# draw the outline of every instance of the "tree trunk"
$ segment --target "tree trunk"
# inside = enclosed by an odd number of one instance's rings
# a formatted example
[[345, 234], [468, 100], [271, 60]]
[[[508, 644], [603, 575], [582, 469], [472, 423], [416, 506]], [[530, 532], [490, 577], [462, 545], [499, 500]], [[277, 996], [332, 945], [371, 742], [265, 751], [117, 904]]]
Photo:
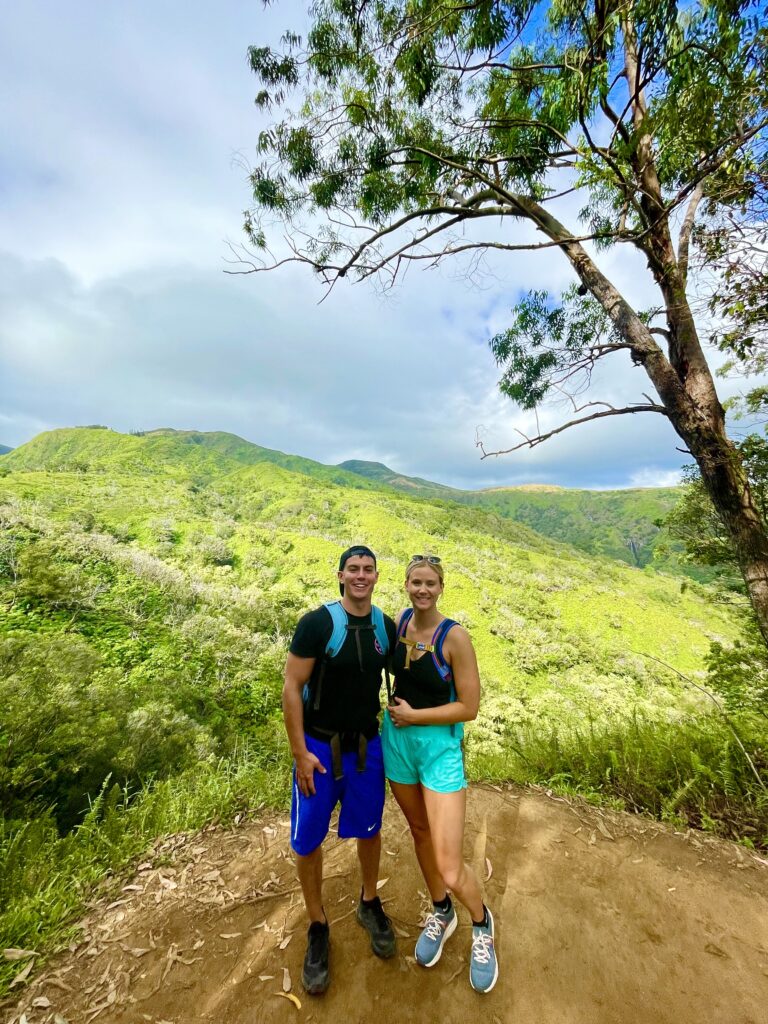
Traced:
[[704, 486], [733, 543], [739, 565], [760, 630], [768, 646], [768, 538], [765, 525], [753, 501], [749, 483], [738, 453], [724, 433], [718, 435], [714, 433], [706, 437], [696, 436], [686, 440], [700, 470]]
[[694, 321], [668, 240], [662, 235], [654, 256], [658, 267], [667, 267], [659, 282], [665, 298], [670, 337], [669, 357], [662, 351], [645, 323], [560, 222], [529, 197], [512, 196], [512, 205], [559, 245], [583, 283], [604, 308], [622, 339], [630, 344], [633, 361], [644, 367], [674, 428], [699, 466], [704, 486], [731, 539], [761, 633], [768, 647], [768, 531], [753, 501], [750, 486], [739, 455], [725, 433], [725, 419], [710, 370], [700, 346]]

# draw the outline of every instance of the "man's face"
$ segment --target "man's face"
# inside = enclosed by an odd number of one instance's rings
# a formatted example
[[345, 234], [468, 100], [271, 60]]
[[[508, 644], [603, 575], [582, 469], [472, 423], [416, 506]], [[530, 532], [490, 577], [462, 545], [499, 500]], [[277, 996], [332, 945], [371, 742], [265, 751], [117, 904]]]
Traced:
[[378, 579], [378, 574], [374, 560], [370, 556], [362, 555], [352, 555], [347, 560], [343, 568], [338, 574], [339, 582], [344, 585], [344, 595], [357, 600], [363, 600], [369, 598]]

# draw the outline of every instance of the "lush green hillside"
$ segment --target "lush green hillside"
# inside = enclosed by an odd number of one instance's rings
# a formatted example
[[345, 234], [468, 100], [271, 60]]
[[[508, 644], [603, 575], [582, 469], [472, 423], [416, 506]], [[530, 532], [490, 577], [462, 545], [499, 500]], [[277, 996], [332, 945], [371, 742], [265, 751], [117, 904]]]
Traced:
[[603, 555], [641, 568], [650, 563], [672, 572], [683, 572], [695, 579], [708, 579], [708, 570], [679, 564], [676, 545], [663, 537], [655, 523], [669, 512], [681, 495], [679, 488], [655, 488], [609, 491], [589, 491], [537, 486], [468, 491], [451, 488], [425, 479], [397, 474], [382, 464], [353, 460], [334, 466], [264, 448], [229, 433], [182, 431], [166, 428], [125, 436], [104, 428], [73, 428], [43, 433], [2, 460], [4, 469], [54, 471], [183, 474], [190, 478], [206, 479], [244, 465], [271, 463], [327, 483], [362, 489], [394, 488], [412, 496], [475, 505], [524, 524], [543, 535], [592, 554]]
[[[442, 554], [446, 570], [445, 611], [468, 626], [478, 651], [484, 692], [480, 716], [468, 732], [468, 768], [472, 777], [531, 779], [726, 832], [749, 828], [760, 843], [765, 826], [740, 749], [693, 681], [700, 682], [711, 639], [729, 645], [740, 633], [738, 606], [716, 603], [706, 587], [573, 550], [489, 509], [409, 496], [378, 482], [346, 484], [347, 472], [299, 460], [298, 472], [232, 436], [154, 431], [141, 437], [83, 427], [44, 435], [4, 457], [0, 483], [0, 943], [27, 949], [65, 924], [102, 872], [117, 868], [158, 833], [193, 827], [260, 803], [286, 800], [288, 765], [279, 707], [282, 668], [292, 627], [302, 611], [334, 597], [337, 554], [351, 542], [366, 541], [380, 554], [377, 602], [391, 612], [403, 606], [402, 573], [410, 553], [429, 548]], [[758, 764], [768, 742], [747, 725], [740, 732]], [[0, 990], [14, 968], [0, 968]], [[324, 471], [342, 474], [343, 484], [328, 480]]]
[[76, 427], [42, 433], [10, 454], [3, 462], [4, 469], [21, 471], [42, 470], [53, 472], [129, 473], [208, 477], [222, 474], [243, 464], [271, 463], [333, 483], [344, 484], [352, 488], [370, 489], [375, 483], [337, 467], [323, 465], [308, 459], [261, 447], [229, 433], [184, 431], [165, 428], [126, 435], [115, 432], [106, 427]]
[[454, 489], [419, 478], [400, 475], [380, 463], [352, 460], [340, 464], [343, 468], [410, 494], [453, 501], [491, 509], [499, 515], [517, 520], [546, 536], [593, 554], [602, 555], [640, 567], [654, 562], [658, 568], [684, 572], [696, 579], [706, 579], [710, 575], [704, 570], [681, 565], [675, 555], [682, 548], [662, 536], [656, 523], [672, 509], [681, 496], [681, 488], [649, 488], [608, 491], [592, 491], [537, 485], [469, 491]]

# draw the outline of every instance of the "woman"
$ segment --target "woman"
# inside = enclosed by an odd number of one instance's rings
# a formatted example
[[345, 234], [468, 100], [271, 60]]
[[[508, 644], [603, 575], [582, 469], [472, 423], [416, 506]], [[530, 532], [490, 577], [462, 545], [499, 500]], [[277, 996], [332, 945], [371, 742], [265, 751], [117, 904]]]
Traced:
[[463, 723], [476, 718], [481, 690], [476, 658], [469, 635], [459, 624], [443, 616], [436, 606], [445, 586], [441, 559], [433, 555], [414, 555], [407, 566], [405, 588], [412, 605], [398, 616], [394, 660], [395, 690], [383, 722], [382, 743], [385, 771], [395, 798], [406, 816], [414, 839], [416, 856], [434, 905], [416, 945], [416, 962], [427, 968], [438, 962], [444, 945], [458, 924], [449, 889], [470, 912], [473, 924], [470, 977], [473, 989], [488, 993], [497, 982], [498, 968], [494, 947], [494, 922], [490, 911], [485, 907], [477, 878], [462, 858], [466, 797], [462, 747]]

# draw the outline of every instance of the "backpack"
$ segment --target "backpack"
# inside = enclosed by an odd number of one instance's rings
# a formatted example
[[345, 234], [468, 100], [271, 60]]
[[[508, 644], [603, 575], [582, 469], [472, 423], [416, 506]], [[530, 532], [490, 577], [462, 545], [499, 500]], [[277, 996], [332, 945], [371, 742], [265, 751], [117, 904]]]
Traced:
[[[327, 663], [339, 653], [347, 637], [349, 630], [373, 629], [376, 640], [385, 658], [389, 652], [389, 642], [383, 612], [376, 606], [371, 606], [371, 626], [350, 626], [347, 613], [339, 600], [324, 604], [332, 619], [332, 631], [323, 656], [316, 684], [311, 687], [311, 681], [305, 684], [303, 691], [304, 708], [312, 708], [316, 713], [319, 709], [324, 677]], [[385, 666], [388, 696], [390, 692], [390, 682], [387, 659]]]
[[[443, 646], [445, 637], [451, 628], [459, 623], [454, 620], [446, 618], [439, 623], [427, 648], [432, 647], [431, 654], [434, 665], [443, 681], [448, 683], [450, 687], [450, 702], [456, 701], [456, 691], [450, 666], [443, 657]], [[399, 622], [396, 637], [398, 641], [405, 636], [408, 624], [413, 616], [413, 607], [404, 610]], [[451, 724], [451, 736], [455, 736], [455, 724]]]

